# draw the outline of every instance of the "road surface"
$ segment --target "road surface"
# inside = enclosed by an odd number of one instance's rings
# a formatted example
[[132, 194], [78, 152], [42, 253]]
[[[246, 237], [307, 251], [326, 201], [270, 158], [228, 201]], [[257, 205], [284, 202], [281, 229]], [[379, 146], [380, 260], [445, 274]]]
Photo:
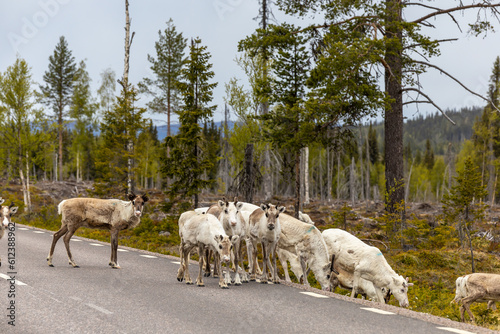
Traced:
[[[81, 268], [72, 268], [68, 263], [62, 238], [57, 245], [53, 262], [56, 267], [48, 267], [46, 259], [52, 239], [53, 232], [17, 225], [15, 233], [15, 261], [9, 269], [7, 250], [7, 236], [0, 240], [0, 255], [2, 259], [0, 270], [0, 333], [225, 333], [382, 333], [386, 334], [417, 333], [487, 333], [483, 328], [466, 325], [467, 331], [455, 331], [464, 325], [449, 320], [426, 315], [428, 321], [420, 320], [421, 314], [392, 306], [358, 300], [354, 302], [349, 298], [292, 284], [269, 285], [252, 282], [224, 290], [218, 287], [218, 279], [206, 278], [204, 287], [177, 282], [178, 258], [123, 247], [119, 247], [118, 259], [122, 269], [118, 270], [109, 268], [110, 248], [109, 244], [76, 237], [70, 241], [74, 260]], [[190, 265], [191, 276], [196, 278], [198, 265]]]

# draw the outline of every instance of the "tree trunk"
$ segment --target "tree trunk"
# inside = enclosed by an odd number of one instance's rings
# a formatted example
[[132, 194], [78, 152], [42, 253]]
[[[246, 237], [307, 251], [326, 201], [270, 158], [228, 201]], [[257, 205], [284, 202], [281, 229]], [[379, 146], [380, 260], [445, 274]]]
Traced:
[[295, 211], [294, 215], [298, 220], [300, 208], [300, 202], [301, 198], [300, 194], [301, 190], [300, 184], [301, 186], [300, 177], [300, 151], [298, 151], [295, 155], [295, 194], [296, 198], [295, 207]]
[[[124, 91], [128, 90], [129, 63], [130, 53], [130, 49], [134, 35], [134, 32], [130, 37], [130, 25], [129, 8], [129, 4], [128, 0], [125, 0], [125, 13], [126, 17], [125, 32], [125, 48], [124, 67], [124, 71], [122, 83]], [[127, 161], [127, 189], [129, 194], [134, 193], [133, 184], [133, 157], [132, 159], [133, 149], [134, 149], [132, 139], [129, 139], [127, 146], [129, 157]], [[126, 105], [132, 109], [131, 101], [127, 101]], [[127, 131], [127, 137], [129, 134], [127, 129]]]
[[402, 19], [401, 12], [401, 0], [386, 0], [387, 19], [386, 26], [386, 35], [388, 39], [386, 46], [385, 62], [387, 65], [385, 69], [385, 90], [391, 100], [390, 104], [385, 111], [385, 137], [386, 191], [388, 194], [386, 201], [386, 210], [390, 212], [394, 212], [396, 203], [401, 203], [404, 199], [404, 174], [403, 151], [403, 120], [402, 87], [401, 81], [402, 73], [402, 40], [401, 23]]
[[59, 181], [63, 181], [63, 112], [62, 107], [61, 105], [59, 110], [58, 117], [58, 146], [59, 144], [58, 151], [58, 177]]
[[356, 195], [355, 172], [355, 164], [354, 157], [352, 157], [350, 169], [349, 185], [350, 187], [350, 194], [352, 206], [354, 207], [356, 199]]
[[333, 170], [333, 161], [332, 157], [333, 153], [331, 152], [331, 148], [328, 146], [326, 150], [327, 158], [327, 167], [326, 165], [327, 171], [327, 202], [330, 203], [332, 202], [332, 194]]
[[302, 158], [303, 164], [303, 177], [304, 183], [303, 181], [304, 187], [304, 204], [309, 204], [310, 200], [309, 187], [309, 171], [308, 167], [309, 157], [309, 148], [305, 146], [302, 150], [303, 154]]
[[248, 143], [245, 149], [245, 173], [243, 189], [244, 190], [243, 194], [246, 202], [251, 203], [253, 202], [253, 195], [254, 191], [253, 186], [254, 182], [253, 165], [253, 158], [254, 144]]

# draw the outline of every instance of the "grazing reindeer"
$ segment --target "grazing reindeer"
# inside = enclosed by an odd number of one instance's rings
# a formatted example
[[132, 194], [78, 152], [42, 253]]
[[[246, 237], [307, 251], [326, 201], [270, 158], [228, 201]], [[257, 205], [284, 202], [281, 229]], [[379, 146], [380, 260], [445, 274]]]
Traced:
[[[17, 206], [16, 208], [12, 202], [11, 205], [7, 206], [1, 206], [0, 209], [0, 218], [1, 222], [0, 225], [0, 239], [2, 238], [5, 232], [5, 230], [11, 222], [11, 216], [15, 214], [17, 212], [18, 208]], [[0, 205], [4, 203], [6, 199], [0, 198]], [[1, 257], [0, 259], [0, 267], [1, 265]]]
[[129, 201], [124, 201], [112, 199], [74, 198], [62, 201], [58, 206], [58, 213], [62, 215], [61, 228], [53, 235], [53, 240], [47, 260], [49, 266], [53, 267], [52, 260], [56, 243], [62, 236], [65, 244], [69, 260], [69, 264], [75, 267], [79, 267], [73, 260], [69, 245], [69, 241], [78, 228], [83, 227], [103, 229], [109, 230], [111, 235], [111, 258], [109, 264], [112, 268], [120, 269], [117, 259], [118, 235], [120, 230], [135, 228], [140, 222], [140, 220], [145, 202], [149, 201], [146, 195], [139, 196], [134, 194], [128, 194]]

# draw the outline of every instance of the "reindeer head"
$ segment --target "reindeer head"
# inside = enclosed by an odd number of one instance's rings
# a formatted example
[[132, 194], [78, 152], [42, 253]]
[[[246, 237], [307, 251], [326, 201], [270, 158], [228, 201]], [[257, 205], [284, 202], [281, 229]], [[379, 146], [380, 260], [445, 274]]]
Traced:
[[413, 286], [413, 283], [409, 283], [408, 280], [408, 276], [406, 279], [399, 275], [397, 276], [392, 277], [392, 281], [387, 288], [398, 301], [401, 307], [408, 307], [409, 305], [407, 293], [408, 289], [408, 287]]
[[132, 193], [128, 195], [128, 197], [134, 207], [134, 213], [136, 217], [141, 217], [144, 206], [144, 203], [148, 201], [149, 200], [148, 196], [144, 194], [145, 195], [140, 196], [133, 193]]
[[221, 214], [220, 214], [219, 218], [223, 226], [229, 226], [233, 228], [237, 226], [239, 221], [241, 221], [241, 217], [239, 213], [244, 203], [239, 202], [237, 197], [234, 198], [234, 202], [228, 202], [223, 196], [223, 199], [218, 201], [218, 204], [221, 210]]
[[[14, 206], [14, 203], [10, 203], [12, 204], [8, 206], [2, 206], [1, 209], [0, 214], [0, 218], [4, 227], [6, 227], [10, 224], [11, 220], [11, 216], [15, 214], [17, 212], [18, 208], [19, 207]], [[2, 198], [1, 203], [5, 202]]]
[[267, 221], [267, 228], [270, 230], [274, 230], [279, 221], [279, 217], [280, 213], [282, 213], [286, 210], [284, 206], [279, 206], [279, 203], [275, 206], [271, 204], [261, 204], [260, 208], [264, 211]]
[[233, 246], [234, 242], [235, 244], [239, 238], [237, 235], [233, 236], [222, 235], [218, 235], [214, 237], [214, 238], [217, 244], [217, 251], [219, 254], [221, 261], [227, 263], [230, 261], [231, 256], [231, 250]]

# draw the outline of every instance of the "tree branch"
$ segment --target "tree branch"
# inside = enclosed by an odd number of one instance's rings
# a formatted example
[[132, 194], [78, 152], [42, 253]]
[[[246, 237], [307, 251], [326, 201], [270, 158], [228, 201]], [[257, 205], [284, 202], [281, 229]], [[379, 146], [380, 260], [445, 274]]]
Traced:
[[463, 83], [454, 77], [450, 74], [439, 67], [433, 64], [427, 63], [422, 61], [414, 60], [413, 61], [413, 62], [437, 69], [438, 70], [456, 82], [461, 86], [467, 91], [472, 94], [484, 100], [489, 103], [500, 113], [500, 109], [499, 109], [494, 105], [492, 101], [487, 98], [486, 98], [479, 94], [474, 92], [463, 84]]
[[[412, 23], [421, 23], [429, 18], [444, 14], [448, 14], [452, 12], [469, 9], [474, 8], [491, 8], [500, 7], [500, 4], [474, 4], [470, 5], [460, 6], [457, 7], [445, 9], [440, 9], [436, 8], [436, 11], [427, 15], [424, 16], [416, 20], [412, 21]], [[456, 24], [456, 22], [453, 17], [454, 22], [455, 21]]]
[[[433, 41], [438, 43], [447, 42], [456, 41], [459, 39], [457, 38], [452, 38], [448, 39], [444, 39]], [[419, 43], [415, 44], [409, 45], [403, 48], [404, 49], [408, 49], [420, 46], [423, 43]]]
[[[409, 87], [410, 88], [406, 88], [402, 89], [403, 92], [408, 91], [415, 91], [419, 94], [423, 96], [427, 99], [427, 102], [423, 101], [423, 102], [431, 104], [442, 113], [445, 118], [454, 125], [457, 124], [452, 120], [450, 119], [440, 107], [436, 104], [434, 102], [430, 97], [417, 88]], [[412, 101], [412, 103], [422, 103], [422, 102], [416, 101]]]
[[[427, 5], [418, 3], [408, 3], [405, 5], [416, 5], [421, 6], [425, 8], [436, 10], [437, 12], [441, 12], [443, 10], [439, 8]], [[447, 13], [457, 26], [460, 32], [462, 32], [460, 25], [458, 23], [454, 17], [454, 16], [449, 13]], [[425, 25], [429, 25], [433, 27], [434, 27], [431, 23], [417, 22]]]

